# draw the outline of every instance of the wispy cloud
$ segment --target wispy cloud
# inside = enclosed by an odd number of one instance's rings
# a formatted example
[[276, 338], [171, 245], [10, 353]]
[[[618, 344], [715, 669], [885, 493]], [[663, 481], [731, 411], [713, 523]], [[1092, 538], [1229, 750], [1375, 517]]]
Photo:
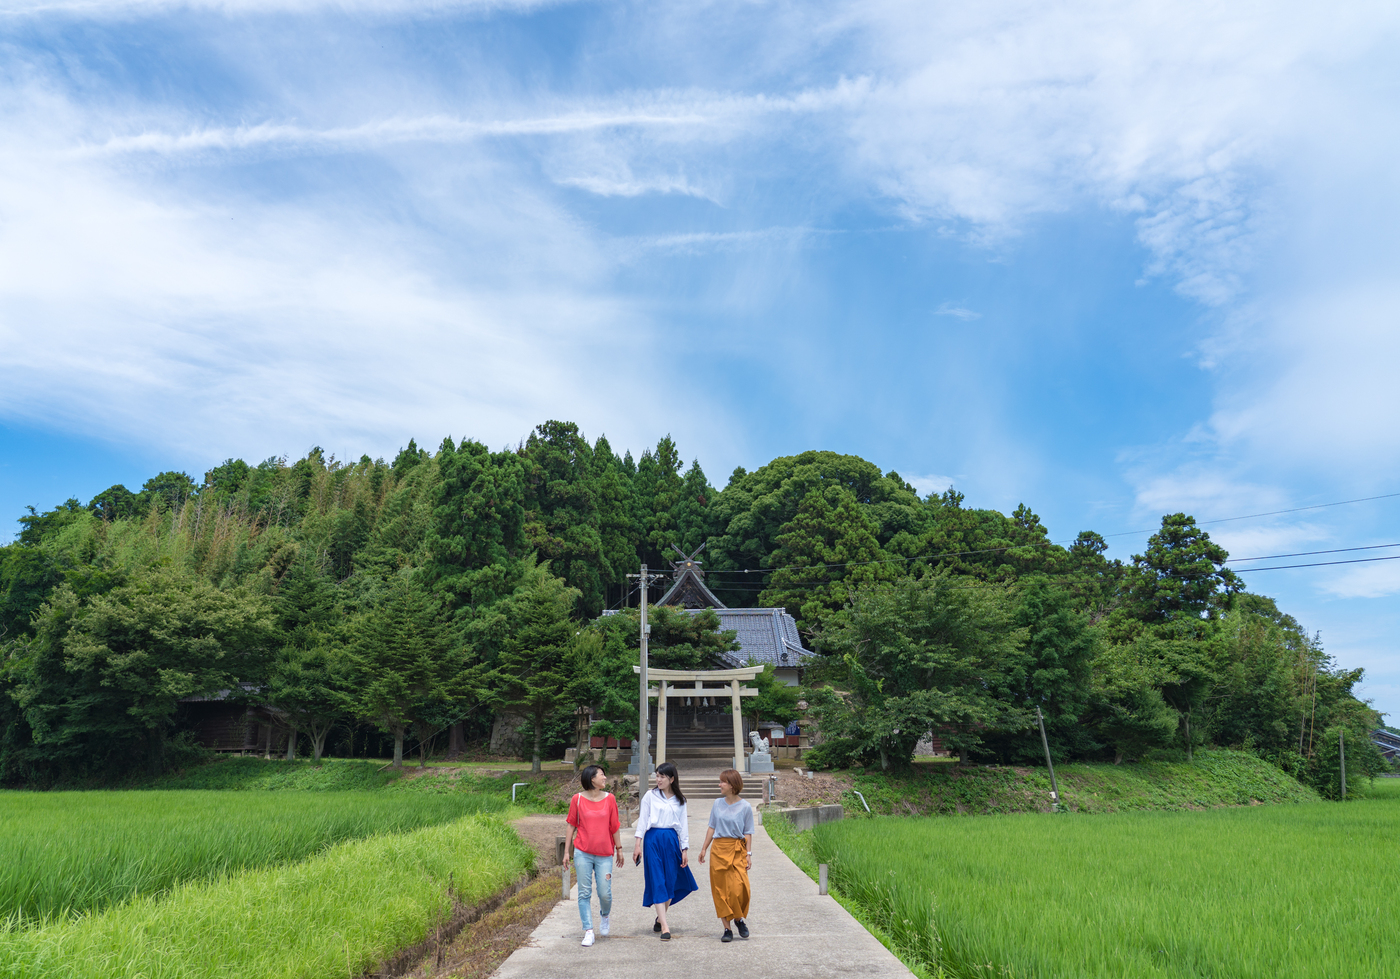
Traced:
[[62, 15], [92, 19], [109, 19], [150, 16], [187, 11], [204, 11], [229, 16], [243, 16], [288, 13], [296, 14], [329, 11], [339, 13], [378, 14], [397, 16], [421, 16], [453, 12], [476, 12], [487, 13], [505, 10], [525, 11], [577, 2], [579, 0], [4, 0], [0, 5], [0, 17], [34, 17]]
[[764, 116], [814, 113], [858, 103], [869, 87], [863, 79], [782, 95], [728, 95], [720, 93], [656, 91], [567, 109], [557, 113], [478, 119], [442, 114], [397, 116], [346, 126], [317, 127], [303, 124], [271, 121], [237, 126], [209, 126], [185, 129], [149, 129], [87, 142], [74, 151], [80, 155], [151, 154], [170, 155], [239, 150], [278, 145], [309, 148], [371, 148], [401, 143], [461, 143], [492, 138], [565, 136], [611, 130], [660, 129], [682, 134], [705, 130], [707, 137]]
[[1335, 577], [1325, 580], [1322, 586], [1323, 590], [1338, 598], [1357, 598], [1374, 599], [1400, 594], [1400, 561], [1385, 561], [1355, 566], [1338, 572]]
[[980, 319], [982, 314], [949, 301], [943, 303], [934, 311], [934, 315], [953, 317], [965, 321]]
[[665, 176], [646, 178], [636, 178], [629, 175], [619, 178], [604, 176], [577, 176], [560, 178], [555, 181], [561, 185], [575, 187], [603, 197], [636, 197], [648, 194], [677, 194], [713, 200], [713, 195], [694, 185], [683, 176]]

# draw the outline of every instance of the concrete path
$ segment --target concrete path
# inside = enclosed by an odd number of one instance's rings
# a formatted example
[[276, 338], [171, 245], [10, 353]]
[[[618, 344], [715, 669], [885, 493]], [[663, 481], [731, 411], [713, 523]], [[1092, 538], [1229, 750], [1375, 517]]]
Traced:
[[[709, 979], [737, 971], [747, 979], [823, 979], [856, 975], [865, 979], [912, 979], [912, 973], [830, 897], [817, 895], [817, 885], [784, 855], [760, 825], [755, 832], [749, 941], [719, 942], [722, 927], [715, 915], [708, 882], [708, 865], [696, 862], [708, 818], [709, 802], [690, 820], [691, 868], [701, 889], [673, 907], [668, 916], [673, 939], [663, 943], [652, 930], [654, 914], [641, 906], [642, 870], [631, 863], [631, 830], [622, 830], [627, 862], [613, 877], [612, 934], [583, 949], [575, 888], [569, 901], [561, 901], [531, 936], [530, 943], [513, 953], [494, 974], [494, 979]], [[592, 911], [596, 930], [599, 909], [595, 892]]]

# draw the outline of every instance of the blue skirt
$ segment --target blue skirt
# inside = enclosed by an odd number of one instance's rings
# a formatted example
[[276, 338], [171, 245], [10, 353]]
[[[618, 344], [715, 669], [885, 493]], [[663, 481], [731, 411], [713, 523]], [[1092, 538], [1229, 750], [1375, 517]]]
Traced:
[[691, 869], [680, 865], [681, 853], [678, 834], [674, 829], [653, 828], [647, 831], [643, 840], [643, 864], [645, 885], [642, 906], [649, 907], [669, 901], [673, 904], [677, 903], [690, 893], [699, 889]]

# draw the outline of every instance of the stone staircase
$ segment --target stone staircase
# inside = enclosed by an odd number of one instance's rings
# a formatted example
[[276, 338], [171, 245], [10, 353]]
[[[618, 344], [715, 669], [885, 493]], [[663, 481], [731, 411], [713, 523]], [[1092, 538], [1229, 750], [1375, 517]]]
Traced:
[[734, 747], [732, 721], [728, 718], [723, 718], [724, 726], [691, 728], [687, 725], [674, 725], [667, 730], [666, 758], [677, 764], [678, 768], [695, 767], [696, 762], [710, 763], [727, 762], [719, 770], [731, 766]]
[[[693, 814], [707, 812], [712, 801], [720, 797], [718, 774], [733, 766], [734, 739], [731, 716], [726, 713], [699, 715], [696, 727], [691, 727], [691, 718], [677, 709], [667, 730], [666, 759], [676, 765], [679, 773], [681, 786]], [[762, 775], [748, 775], [741, 771], [745, 784], [741, 796], [755, 806], [762, 801]], [[648, 784], [654, 788], [655, 780], [653, 776], [648, 779]]]

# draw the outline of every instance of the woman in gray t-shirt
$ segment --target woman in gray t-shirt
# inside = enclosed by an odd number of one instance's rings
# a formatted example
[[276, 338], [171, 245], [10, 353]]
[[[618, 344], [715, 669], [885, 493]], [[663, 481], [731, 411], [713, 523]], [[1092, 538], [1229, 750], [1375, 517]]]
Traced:
[[752, 838], [754, 830], [754, 815], [751, 805], [739, 796], [743, 787], [742, 778], [736, 770], [730, 769], [719, 774], [722, 798], [715, 801], [711, 810], [707, 833], [699, 855], [700, 863], [705, 863], [707, 851], [713, 847], [710, 869], [710, 882], [717, 915], [725, 925], [721, 941], [730, 943], [733, 939], [731, 921], [743, 939], [750, 937], [746, 921], [751, 893], [748, 873], [752, 865]]

